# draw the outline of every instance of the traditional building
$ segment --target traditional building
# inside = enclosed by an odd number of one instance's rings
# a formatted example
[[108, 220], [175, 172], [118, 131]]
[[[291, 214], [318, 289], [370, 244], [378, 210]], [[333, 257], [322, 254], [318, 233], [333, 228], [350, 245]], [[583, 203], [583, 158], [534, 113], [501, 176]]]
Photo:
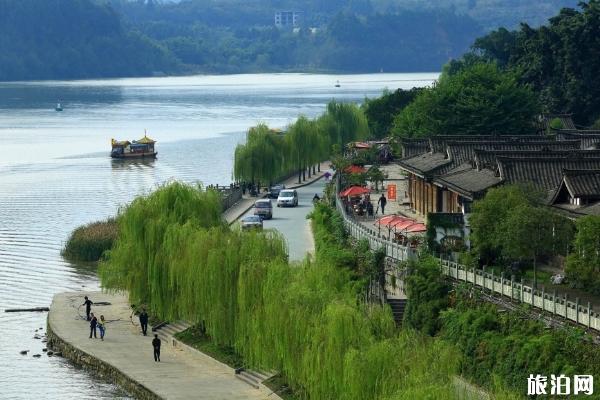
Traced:
[[563, 137], [566, 140], [556, 140], [557, 136], [536, 136], [444, 136], [431, 138], [425, 152], [414, 155], [418, 150], [424, 148], [424, 142], [413, 140], [402, 144], [403, 154], [413, 154], [399, 161], [399, 165], [408, 175], [408, 197], [411, 208], [417, 213], [424, 215], [431, 213], [470, 213], [472, 202], [484, 196], [488, 189], [505, 183], [512, 184], [520, 183], [529, 184], [544, 192], [547, 202], [552, 198], [563, 177], [563, 170], [600, 170], [600, 150], [581, 150], [583, 140]]
[[585, 215], [600, 215], [600, 169], [590, 169], [576, 170], [564, 169], [561, 181], [552, 198], [550, 203], [555, 207], [569, 214], [574, 217]]

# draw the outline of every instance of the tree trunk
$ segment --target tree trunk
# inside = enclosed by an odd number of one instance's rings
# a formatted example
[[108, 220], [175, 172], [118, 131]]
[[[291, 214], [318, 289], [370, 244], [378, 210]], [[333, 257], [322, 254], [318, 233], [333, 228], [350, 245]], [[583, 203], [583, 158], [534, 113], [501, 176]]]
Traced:
[[320, 165], [321, 164], [320, 161], [317, 165], [318, 172], [321, 172]]

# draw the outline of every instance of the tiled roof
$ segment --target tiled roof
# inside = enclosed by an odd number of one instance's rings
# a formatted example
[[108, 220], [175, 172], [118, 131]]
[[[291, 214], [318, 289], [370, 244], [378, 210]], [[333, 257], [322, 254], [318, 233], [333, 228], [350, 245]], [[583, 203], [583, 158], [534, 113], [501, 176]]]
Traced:
[[596, 199], [600, 199], [600, 169], [594, 170], [563, 170], [563, 180], [571, 196], [575, 197], [588, 199], [592, 198]]
[[402, 151], [402, 158], [407, 158], [426, 153], [430, 151], [430, 146], [429, 139], [402, 139], [401, 143]]
[[563, 176], [562, 172], [566, 169], [600, 169], [600, 157], [574, 158], [553, 158], [535, 157], [521, 158], [497, 157], [498, 164], [501, 178], [507, 183], [531, 183], [537, 187], [544, 190], [555, 190], [559, 185]]
[[441, 167], [450, 164], [451, 160], [447, 159], [445, 153], [426, 153], [423, 154], [400, 160], [399, 165], [409, 171], [422, 176], [431, 174]]
[[583, 206], [579, 206], [571, 204], [557, 204], [553, 205], [557, 210], [561, 211], [570, 217], [575, 218], [581, 217], [587, 215], [595, 215], [600, 216], [600, 202], [597, 202]]
[[439, 135], [430, 138], [431, 147], [432, 151], [437, 152], [445, 151], [448, 142], [522, 142], [551, 140], [555, 140], [556, 136], [552, 135]]
[[[580, 141], [570, 141], [566, 142], [556, 142], [559, 143], [571, 143], [563, 149], [523, 150], [495, 150], [475, 149], [475, 164], [478, 169], [486, 168], [497, 169], [496, 157], [521, 158], [548, 158], [552, 159], [557, 158], [600, 158], [600, 151], [594, 150], [579, 150], [577, 143]], [[568, 149], [572, 146], [575, 149]]]
[[567, 130], [557, 130], [557, 137], [561, 140], [581, 140], [581, 149], [586, 149], [597, 148], [600, 143], [600, 130], [575, 130], [577, 129]]
[[490, 188], [502, 183], [502, 179], [496, 175], [494, 171], [488, 169], [478, 170], [471, 168], [470, 164], [464, 164], [445, 175], [435, 178], [434, 182], [441, 184], [462, 195], [473, 200]]
[[477, 142], [461, 142], [448, 142], [447, 147], [448, 155], [452, 163], [437, 171], [441, 174], [449, 172], [449, 170], [469, 161], [474, 167], [475, 163], [475, 150], [504, 151], [531, 151], [535, 150], [539, 151], [549, 149], [578, 148], [580, 143], [576, 141], [561, 142], [551, 141], [499, 141]]

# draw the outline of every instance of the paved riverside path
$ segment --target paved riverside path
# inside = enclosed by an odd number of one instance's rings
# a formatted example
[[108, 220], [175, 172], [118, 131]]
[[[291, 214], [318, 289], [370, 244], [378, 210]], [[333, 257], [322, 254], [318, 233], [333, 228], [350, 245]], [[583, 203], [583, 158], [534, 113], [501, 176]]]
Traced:
[[[233, 369], [199, 352], [182, 350], [163, 341], [161, 348], [161, 363], [154, 362], [151, 342], [153, 335], [150, 331], [146, 337], [140, 334], [139, 320], [134, 327], [130, 320], [131, 311], [125, 294], [110, 294], [98, 292], [77, 292], [55, 294], [48, 317], [48, 323], [54, 334], [72, 346], [88, 354], [109, 364], [163, 399], [235, 400], [240, 399], [260, 400], [279, 399], [276, 395], [269, 396], [269, 391], [263, 388], [256, 389], [235, 378]], [[95, 339], [89, 339], [89, 322], [84, 320], [85, 314], [84, 308], [77, 309], [87, 294], [93, 302], [111, 302], [109, 306], [93, 306], [92, 311], [99, 317], [102, 313], [108, 321], [105, 340]]]

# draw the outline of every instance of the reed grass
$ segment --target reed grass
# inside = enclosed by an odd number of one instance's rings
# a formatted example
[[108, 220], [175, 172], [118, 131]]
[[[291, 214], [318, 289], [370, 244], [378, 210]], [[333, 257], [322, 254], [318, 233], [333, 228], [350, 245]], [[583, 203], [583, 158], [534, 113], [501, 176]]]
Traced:
[[118, 233], [118, 226], [116, 220], [111, 218], [104, 221], [98, 221], [76, 228], [71, 234], [61, 254], [66, 258], [73, 261], [79, 261], [94, 262], [100, 260], [104, 252], [111, 248]]

